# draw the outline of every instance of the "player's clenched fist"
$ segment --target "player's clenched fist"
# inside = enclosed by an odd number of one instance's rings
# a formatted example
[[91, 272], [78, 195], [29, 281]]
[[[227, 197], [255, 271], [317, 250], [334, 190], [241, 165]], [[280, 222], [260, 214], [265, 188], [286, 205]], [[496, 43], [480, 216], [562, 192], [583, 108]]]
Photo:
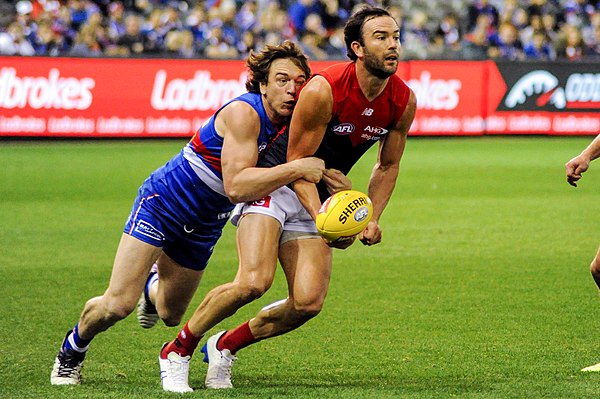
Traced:
[[371, 220], [367, 226], [359, 235], [359, 239], [363, 244], [368, 246], [380, 243], [382, 239], [382, 232], [379, 226], [377, 221]]
[[323, 175], [323, 171], [325, 170], [325, 165], [323, 160], [319, 158], [313, 157], [306, 157], [293, 161], [300, 170], [303, 176], [303, 179], [312, 183], [316, 183], [320, 181]]
[[583, 173], [589, 168], [590, 162], [590, 158], [580, 155], [568, 161], [565, 165], [567, 181], [569, 184], [575, 187], [577, 186], [576, 182], [581, 178]]

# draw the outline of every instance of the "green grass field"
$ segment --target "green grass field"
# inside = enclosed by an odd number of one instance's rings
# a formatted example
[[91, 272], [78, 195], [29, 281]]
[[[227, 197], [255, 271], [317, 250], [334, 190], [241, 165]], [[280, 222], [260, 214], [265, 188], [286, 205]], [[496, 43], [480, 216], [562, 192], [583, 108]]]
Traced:
[[[591, 138], [490, 137], [486, 138], [410, 139], [397, 188], [382, 220], [384, 243], [373, 247], [355, 246], [335, 254], [331, 288], [323, 313], [299, 330], [242, 350], [234, 369], [234, 390], [219, 392], [202, 390], [205, 367], [199, 353], [192, 363], [191, 385], [197, 389], [188, 398], [589, 398], [600, 396], [600, 373], [581, 373], [581, 368], [600, 361], [600, 300], [587, 268], [600, 242], [600, 164], [593, 165], [576, 190], [565, 183], [563, 164], [590, 142]], [[64, 334], [76, 321], [85, 301], [105, 290], [120, 233], [141, 180], [179, 150], [186, 140], [169, 141], [47, 142], [0, 142], [0, 398], [138, 398], [179, 397], [161, 391], [157, 358], [162, 343], [175, 337], [178, 330], [161, 325], [151, 330], [141, 330], [133, 314], [94, 340], [84, 368], [84, 385], [76, 387], [52, 387], [48, 380], [53, 361]], [[193, 309], [209, 289], [234, 277], [237, 264], [233, 228], [227, 227], [192, 305]], [[281, 273], [269, 293], [222, 324], [223, 329], [233, 327], [253, 315], [261, 307], [286, 295]], [[371, 151], [351, 173], [356, 188], [364, 190], [376, 152]]]

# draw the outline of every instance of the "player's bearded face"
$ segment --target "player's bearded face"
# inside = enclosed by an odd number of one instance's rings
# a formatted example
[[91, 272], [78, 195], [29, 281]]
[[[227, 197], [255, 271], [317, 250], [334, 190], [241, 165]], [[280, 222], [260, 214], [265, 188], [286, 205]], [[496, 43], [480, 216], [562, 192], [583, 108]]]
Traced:
[[365, 21], [363, 28], [363, 41], [362, 46], [364, 66], [370, 73], [379, 78], [383, 79], [387, 78], [395, 73], [398, 67], [400, 46], [398, 26], [394, 19], [386, 16], [382, 16]]
[[364, 50], [364, 65], [368, 72], [381, 79], [385, 79], [391, 76], [396, 72], [398, 65], [397, 59], [395, 60], [386, 59], [391, 54], [378, 55], [371, 53], [365, 45]]

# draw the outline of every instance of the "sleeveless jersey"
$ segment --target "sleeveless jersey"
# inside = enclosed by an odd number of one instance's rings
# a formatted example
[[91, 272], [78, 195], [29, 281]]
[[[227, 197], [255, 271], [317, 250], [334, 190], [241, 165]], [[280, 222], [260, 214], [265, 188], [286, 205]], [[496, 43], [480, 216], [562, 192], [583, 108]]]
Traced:
[[226, 106], [232, 102], [237, 101], [242, 101], [247, 103], [253, 107], [259, 115], [260, 121], [260, 130], [257, 142], [259, 152], [264, 149], [277, 132], [267, 115], [263, 105], [260, 93], [245, 93], [235, 98], [224, 105], [209, 119], [201, 127], [194, 135], [183, 151], [184, 155], [200, 178], [210, 187], [215, 191], [225, 196], [222, 179], [221, 159], [221, 155], [223, 143], [223, 138], [217, 134], [215, 126], [215, 119], [218, 113]]
[[[333, 101], [332, 117], [328, 125], [323, 140], [314, 155], [324, 160], [326, 168], [335, 168], [347, 174], [364, 153], [375, 143], [385, 138], [391, 128], [396, 125], [406, 108], [410, 93], [408, 86], [395, 74], [390, 77], [382, 93], [372, 101], [367, 100], [360, 88], [356, 73], [356, 66], [354, 62], [333, 65], [316, 74], [324, 77], [332, 87]], [[278, 135], [259, 160], [259, 166], [271, 166], [285, 162], [287, 149], [288, 133], [287, 129]], [[329, 195], [324, 185], [320, 183], [318, 187], [321, 200], [326, 199]]]
[[251, 105], [260, 117], [260, 130], [257, 142], [259, 149], [263, 149], [276, 132], [264, 109], [260, 94], [246, 93], [234, 99], [219, 109], [199, 130], [181, 151], [164, 165], [153, 172], [144, 182], [140, 188], [124, 231], [142, 241], [158, 247], [162, 247], [164, 252], [182, 266], [195, 270], [204, 270], [208, 261], [234, 206], [225, 195], [222, 178], [221, 159], [223, 140], [217, 133], [214, 126], [215, 116], [228, 104], [234, 101], [243, 101]]

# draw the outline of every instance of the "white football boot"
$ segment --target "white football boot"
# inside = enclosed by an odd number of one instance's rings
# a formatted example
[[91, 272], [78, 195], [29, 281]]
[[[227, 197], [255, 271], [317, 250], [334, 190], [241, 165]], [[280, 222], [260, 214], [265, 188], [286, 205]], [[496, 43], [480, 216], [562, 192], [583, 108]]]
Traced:
[[583, 372], [600, 372], [600, 363], [597, 364], [583, 368], [583, 369], [580, 370]]
[[[86, 352], [78, 352], [73, 349], [64, 349], [64, 341], [56, 357], [50, 379], [52, 385], [80, 385], [82, 380], [81, 373]], [[71, 332], [69, 331], [64, 339], [67, 340]]]
[[231, 370], [233, 363], [237, 358], [237, 357], [231, 354], [229, 350], [225, 349], [222, 351], [217, 350], [217, 342], [226, 331], [222, 331], [210, 337], [202, 348], [201, 350], [205, 355], [204, 362], [208, 363], [208, 368], [204, 386], [208, 389], [226, 389], [233, 388], [231, 381]]
[[169, 352], [166, 359], [164, 359], [159, 355], [160, 374], [162, 386], [164, 391], [180, 393], [192, 392], [193, 390], [188, 384], [190, 356], [181, 356], [175, 352]]

